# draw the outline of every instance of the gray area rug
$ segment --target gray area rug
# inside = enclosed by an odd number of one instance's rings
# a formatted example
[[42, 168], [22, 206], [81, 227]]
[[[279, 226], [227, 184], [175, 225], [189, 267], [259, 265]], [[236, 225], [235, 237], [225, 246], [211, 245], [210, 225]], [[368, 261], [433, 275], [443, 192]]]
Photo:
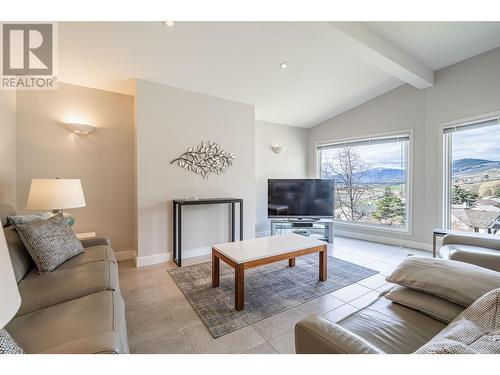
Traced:
[[245, 309], [237, 312], [234, 307], [234, 269], [221, 262], [220, 266], [220, 285], [217, 289], [211, 286], [211, 262], [167, 270], [211, 333], [216, 338], [288, 309], [293, 308], [306, 302], [374, 275], [379, 272], [334, 257], [328, 256], [328, 280], [324, 282], [318, 281], [318, 254], [296, 258], [296, 267], [288, 268], [288, 261], [284, 261], [246, 270], [245, 275]]

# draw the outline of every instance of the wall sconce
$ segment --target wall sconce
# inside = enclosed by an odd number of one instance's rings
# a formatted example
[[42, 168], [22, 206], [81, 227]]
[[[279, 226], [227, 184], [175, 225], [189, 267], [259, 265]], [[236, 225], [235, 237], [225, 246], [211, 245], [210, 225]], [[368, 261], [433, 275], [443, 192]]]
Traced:
[[276, 154], [282, 153], [281, 152], [285, 149], [282, 146], [275, 144], [271, 146], [272, 151]]
[[66, 128], [75, 134], [78, 135], [88, 135], [92, 133], [96, 130], [96, 127], [92, 125], [79, 123], [67, 123], [65, 124]]

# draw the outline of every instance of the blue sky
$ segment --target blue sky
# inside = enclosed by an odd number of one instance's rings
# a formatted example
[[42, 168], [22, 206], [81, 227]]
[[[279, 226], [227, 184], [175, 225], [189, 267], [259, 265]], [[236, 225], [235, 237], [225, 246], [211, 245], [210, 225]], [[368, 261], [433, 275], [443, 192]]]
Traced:
[[489, 126], [481, 128], [452, 133], [452, 159], [455, 160], [466, 158], [470, 158], [492, 160], [500, 161], [500, 126]]
[[[482, 159], [500, 161], [500, 126], [489, 126], [487, 127], [473, 129], [452, 133], [452, 160], [468, 158]], [[367, 168], [389, 168], [400, 169], [402, 149], [401, 144], [396, 143], [392, 144], [370, 145], [355, 147], [360, 156], [367, 164]], [[336, 158], [337, 150], [325, 150], [323, 156]]]
[[[367, 168], [384, 168], [401, 169], [402, 152], [402, 147], [400, 143], [389, 143], [387, 144], [359, 146], [356, 149], [361, 157], [367, 164]], [[336, 157], [337, 153], [337, 150], [328, 150], [323, 152], [324, 157]]]

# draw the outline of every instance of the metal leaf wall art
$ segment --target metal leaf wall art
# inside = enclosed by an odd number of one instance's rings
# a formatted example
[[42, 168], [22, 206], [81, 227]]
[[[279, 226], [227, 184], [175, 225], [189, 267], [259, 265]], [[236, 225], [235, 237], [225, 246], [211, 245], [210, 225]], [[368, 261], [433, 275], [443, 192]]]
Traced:
[[207, 180], [210, 173], [220, 174], [224, 172], [226, 168], [232, 165], [233, 159], [236, 157], [232, 154], [222, 149], [220, 145], [212, 141], [208, 142], [203, 141], [203, 142], [196, 146], [189, 148], [187, 151], [177, 158], [171, 161], [170, 164], [177, 163], [178, 166], [189, 170], [200, 175]]

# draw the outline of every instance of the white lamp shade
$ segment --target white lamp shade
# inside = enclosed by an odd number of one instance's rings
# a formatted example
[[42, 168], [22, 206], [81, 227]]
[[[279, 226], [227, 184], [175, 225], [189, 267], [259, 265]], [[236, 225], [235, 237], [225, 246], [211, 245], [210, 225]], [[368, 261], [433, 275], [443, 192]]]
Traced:
[[32, 179], [27, 205], [27, 209], [42, 210], [66, 209], [84, 207], [86, 206], [85, 199], [80, 179]]
[[3, 229], [0, 227], [0, 305], [0, 329], [4, 327], [14, 316], [17, 312], [21, 304], [21, 300], [10, 257], [7, 246]]

